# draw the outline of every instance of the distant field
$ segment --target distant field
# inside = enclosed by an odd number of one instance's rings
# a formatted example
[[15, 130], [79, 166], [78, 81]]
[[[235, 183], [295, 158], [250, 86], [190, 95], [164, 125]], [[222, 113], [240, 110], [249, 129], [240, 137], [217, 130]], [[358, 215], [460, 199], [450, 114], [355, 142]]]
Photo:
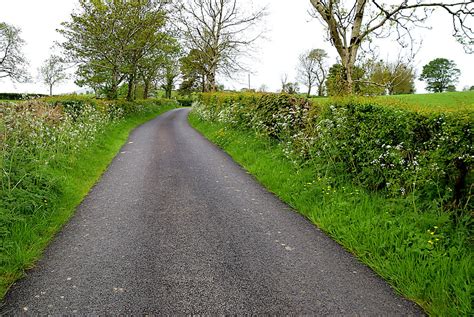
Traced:
[[474, 91], [469, 91], [467, 92], [453, 92], [430, 94], [386, 96], [375, 98], [383, 101], [394, 100], [399, 101], [402, 107], [417, 111], [441, 111], [445, 112], [460, 111], [474, 111]]
[[[374, 100], [385, 105], [397, 107], [412, 110], [418, 112], [442, 112], [446, 113], [455, 112], [474, 112], [474, 91], [470, 91], [466, 92], [453, 92], [425, 94], [402, 95], [388, 96], [366, 97], [362, 98], [365, 100]], [[319, 102], [328, 100], [328, 98], [313, 98], [314, 101]]]

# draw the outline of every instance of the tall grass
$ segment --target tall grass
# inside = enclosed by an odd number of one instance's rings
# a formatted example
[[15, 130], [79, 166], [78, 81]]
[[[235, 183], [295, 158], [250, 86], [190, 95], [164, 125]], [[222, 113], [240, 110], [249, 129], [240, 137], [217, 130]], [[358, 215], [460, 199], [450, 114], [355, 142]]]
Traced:
[[194, 111], [190, 116], [191, 124], [213, 142], [220, 146], [270, 190], [321, 228], [385, 279], [404, 296], [418, 303], [430, 314], [436, 316], [463, 316], [472, 315], [472, 291], [471, 280], [473, 273], [472, 241], [470, 233], [472, 221], [456, 223], [450, 220], [450, 215], [439, 208], [420, 211], [416, 206], [415, 194], [404, 197], [389, 198], [379, 193], [368, 191], [343, 178], [321, 172], [325, 167], [308, 164], [304, 165], [295, 164], [288, 158], [285, 145], [263, 135], [225, 123], [214, 121], [204, 120]]
[[172, 102], [158, 100], [134, 104], [111, 103], [107, 104], [90, 100], [83, 100], [79, 102], [56, 102], [52, 105], [42, 101], [2, 104], [0, 109], [0, 169], [2, 173], [0, 178], [0, 298], [3, 297], [10, 284], [23, 275], [24, 270], [32, 267], [49, 241], [73, 213], [75, 208], [99, 178], [126, 139], [130, 131], [138, 125], [175, 106]]

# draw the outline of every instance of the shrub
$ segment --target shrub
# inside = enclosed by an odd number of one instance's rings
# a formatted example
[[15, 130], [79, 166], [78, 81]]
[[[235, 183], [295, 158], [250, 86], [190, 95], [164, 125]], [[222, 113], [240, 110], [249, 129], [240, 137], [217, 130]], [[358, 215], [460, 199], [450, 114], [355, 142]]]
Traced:
[[472, 172], [474, 153], [472, 146], [474, 117], [472, 112], [436, 113], [420, 113], [392, 106], [388, 107], [372, 99], [356, 98], [332, 99], [318, 103], [311, 103], [305, 99], [287, 95], [269, 94], [202, 94], [194, 106], [201, 119], [222, 122], [246, 129], [252, 129], [281, 143], [287, 156], [296, 164], [313, 164], [317, 173], [324, 174], [330, 173], [337, 177], [349, 178], [354, 182], [370, 190], [381, 192], [390, 197], [414, 195], [419, 208], [429, 208], [441, 206], [456, 211], [453, 215], [463, 216], [460, 210], [472, 210], [473, 204], [471, 200], [473, 179]]
[[42, 97], [45, 97], [46, 95], [39, 94], [13, 93], [0, 93], [0, 100], [21, 100], [34, 99]]
[[100, 137], [105, 128], [134, 113], [152, 113], [156, 107], [164, 103], [159, 100], [150, 100], [133, 103], [121, 101], [103, 101], [75, 96], [71, 97], [48, 98], [41, 100], [31, 100], [18, 103], [8, 103], [0, 104], [0, 168], [2, 172], [0, 180], [0, 265], [2, 261], [2, 251], [13, 246], [6, 245], [12, 223], [19, 223], [34, 214], [51, 212], [50, 207], [50, 201], [55, 200], [66, 190], [60, 186], [61, 182], [52, 167], [63, 169], [68, 169], [70, 160], [74, 160], [81, 152]]

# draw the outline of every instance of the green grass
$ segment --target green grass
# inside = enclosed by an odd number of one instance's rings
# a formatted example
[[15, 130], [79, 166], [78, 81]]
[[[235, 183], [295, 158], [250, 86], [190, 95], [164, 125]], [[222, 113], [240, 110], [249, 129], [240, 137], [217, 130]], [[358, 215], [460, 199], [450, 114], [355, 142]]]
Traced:
[[438, 209], [421, 213], [416, 207], [416, 203], [409, 197], [405, 199], [389, 199], [354, 186], [349, 182], [336, 184], [330, 176], [316, 176], [314, 166], [297, 167], [286, 158], [281, 148], [276, 142], [255, 135], [255, 133], [227, 127], [222, 124], [201, 121], [191, 112], [190, 119], [191, 124], [210, 140], [225, 150], [240, 164], [258, 179], [265, 187], [309, 219], [389, 282], [402, 295], [416, 302], [431, 315], [440, 316], [453, 316], [472, 315], [472, 289], [470, 281], [473, 272], [471, 243], [469, 233], [469, 223], [454, 225], [447, 214]]
[[50, 198], [43, 212], [34, 212], [30, 217], [26, 217], [12, 224], [11, 233], [7, 237], [8, 241], [3, 241], [6, 245], [15, 246], [2, 251], [0, 255], [0, 298], [2, 298], [12, 283], [23, 276], [26, 269], [32, 268], [49, 242], [74, 213], [75, 209], [87, 194], [92, 187], [99, 179], [123, 144], [132, 130], [139, 125], [170, 109], [175, 108], [174, 104], [169, 104], [155, 108], [152, 112], [136, 114], [109, 126], [104, 131], [91, 146], [80, 151], [74, 156], [68, 156], [63, 164], [46, 168], [45, 172], [59, 181], [58, 188], [62, 189], [60, 193], [50, 193]]
[[[470, 112], [474, 111], [474, 91], [469, 91], [465, 92], [452, 92], [438, 93], [422, 94], [400, 95], [387, 96], [367, 97], [360, 97], [367, 100], [372, 100], [380, 104], [409, 110], [423, 113], [442, 112], [446, 113], [455, 112]], [[311, 98], [315, 102], [327, 102], [330, 98]]]

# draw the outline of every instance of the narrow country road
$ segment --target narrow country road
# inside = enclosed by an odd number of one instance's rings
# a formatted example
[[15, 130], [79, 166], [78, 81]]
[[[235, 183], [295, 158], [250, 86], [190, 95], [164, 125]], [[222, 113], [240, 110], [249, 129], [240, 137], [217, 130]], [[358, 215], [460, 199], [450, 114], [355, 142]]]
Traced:
[[223, 152], [211, 144], [189, 126], [187, 121], [188, 109], [178, 109], [169, 112], [136, 129], [102, 178], [79, 207], [76, 214], [48, 248], [43, 258], [27, 277], [11, 287], [0, 310], [0, 315], [57, 315], [76, 314], [80, 315], [209, 314], [247, 313], [260, 314], [371, 315], [421, 315], [422, 311], [410, 302], [401, 298], [382, 280], [319, 230], [268, 192]]

